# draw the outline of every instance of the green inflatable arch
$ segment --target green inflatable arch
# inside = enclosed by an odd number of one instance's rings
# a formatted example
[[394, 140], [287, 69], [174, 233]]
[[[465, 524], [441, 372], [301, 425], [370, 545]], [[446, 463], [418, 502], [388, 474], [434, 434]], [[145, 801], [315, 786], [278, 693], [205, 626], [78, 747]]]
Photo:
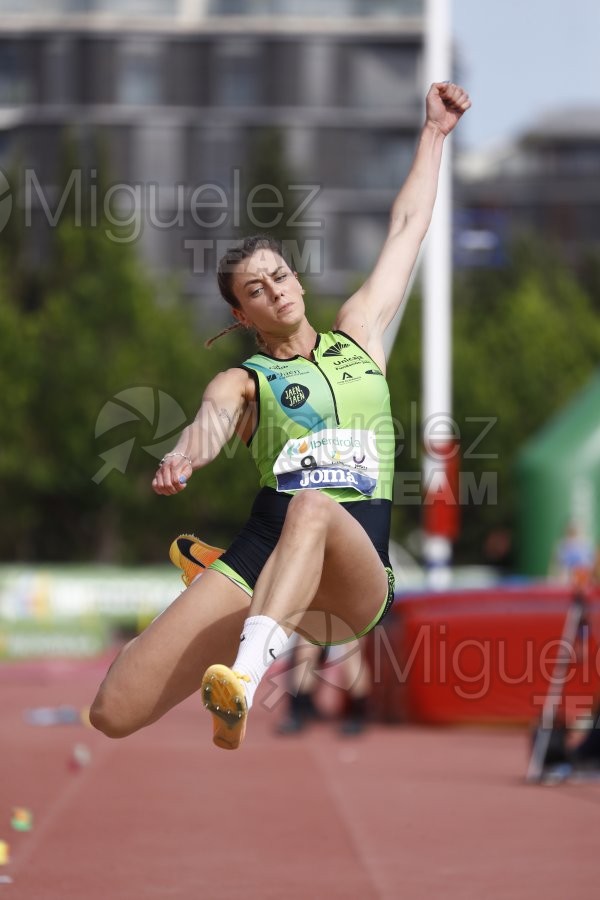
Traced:
[[548, 422], [546, 426], [525, 445], [517, 456], [516, 475], [518, 491], [518, 532], [519, 568], [524, 575], [543, 576], [548, 574], [554, 550], [569, 523], [575, 522], [597, 545], [600, 541], [600, 371], [595, 376], [567, 407]]

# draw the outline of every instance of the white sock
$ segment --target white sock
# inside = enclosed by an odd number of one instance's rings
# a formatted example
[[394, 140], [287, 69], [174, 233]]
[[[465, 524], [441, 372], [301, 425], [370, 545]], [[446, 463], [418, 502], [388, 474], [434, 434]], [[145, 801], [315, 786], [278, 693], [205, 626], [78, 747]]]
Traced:
[[245, 690], [248, 709], [251, 707], [256, 689], [269, 667], [279, 655], [289, 640], [289, 636], [275, 620], [267, 616], [259, 615], [247, 618], [243, 628], [240, 645], [236, 659], [232, 667], [233, 671], [250, 676], [250, 682], [243, 682]]

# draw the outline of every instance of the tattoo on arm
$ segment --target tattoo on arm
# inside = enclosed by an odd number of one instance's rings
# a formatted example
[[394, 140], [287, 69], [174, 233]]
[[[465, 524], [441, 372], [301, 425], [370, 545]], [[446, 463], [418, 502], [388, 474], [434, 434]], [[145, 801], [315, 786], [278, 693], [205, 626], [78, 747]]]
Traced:
[[217, 416], [224, 424], [227, 431], [232, 431], [235, 427], [238, 421], [240, 413], [240, 410], [231, 411], [224, 407], [218, 408]]

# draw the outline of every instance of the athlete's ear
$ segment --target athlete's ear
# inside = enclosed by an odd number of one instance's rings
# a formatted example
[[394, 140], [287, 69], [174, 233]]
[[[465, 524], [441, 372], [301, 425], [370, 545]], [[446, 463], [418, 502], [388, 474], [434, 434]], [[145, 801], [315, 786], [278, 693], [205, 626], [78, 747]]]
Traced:
[[297, 281], [298, 281], [302, 288], [302, 294], [305, 294], [305, 290], [301, 283], [300, 279], [297, 272], [293, 270], [293, 274]]
[[232, 308], [232, 313], [237, 322], [245, 328], [248, 328], [252, 327], [252, 324], [247, 317], [244, 312], [240, 309]]

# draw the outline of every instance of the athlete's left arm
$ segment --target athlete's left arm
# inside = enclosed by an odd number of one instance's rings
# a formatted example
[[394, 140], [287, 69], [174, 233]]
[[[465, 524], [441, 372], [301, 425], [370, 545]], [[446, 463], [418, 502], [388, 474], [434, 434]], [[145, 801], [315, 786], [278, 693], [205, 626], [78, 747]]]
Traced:
[[382, 341], [383, 333], [401, 306], [420, 247], [429, 226], [435, 201], [444, 140], [471, 104], [467, 93], [458, 85], [446, 83], [433, 83], [426, 97], [426, 120], [421, 133], [416, 153], [408, 176], [393, 204], [388, 233], [379, 257], [371, 274], [358, 291], [345, 302], [337, 316], [335, 327], [346, 332], [368, 351], [378, 364], [383, 367], [385, 360]]

